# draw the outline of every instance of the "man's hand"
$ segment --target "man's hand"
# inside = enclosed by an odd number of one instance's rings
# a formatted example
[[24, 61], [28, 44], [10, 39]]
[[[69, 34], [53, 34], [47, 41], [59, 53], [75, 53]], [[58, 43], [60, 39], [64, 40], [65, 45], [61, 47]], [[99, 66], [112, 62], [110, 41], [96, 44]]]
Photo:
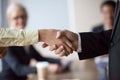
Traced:
[[62, 30], [64, 31], [58, 31], [56, 38], [58, 38], [58, 39], [64, 36], [68, 39], [69, 39], [70, 42], [72, 42], [72, 49], [75, 51], [77, 51], [78, 47], [78, 35], [76, 33], [66, 30]]
[[[71, 43], [72, 41], [72, 48], [71, 46], [72, 50], [77, 51], [78, 47], [78, 35], [77, 34], [67, 30], [62, 30], [64, 31], [58, 31], [56, 37], [58, 39], [65, 38], [69, 40]], [[56, 45], [52, 45], [51, 47], [50, 45], [50, 49], [51, 51], [55, 50], [55, 53], [60, 55], [61, 56], [65, 56], [66, 52], [65, 48], [63, 47], [65, 46], [56, 47]], [[45, 43], [44, 42], [43, 47], [47, 47], [47, 44]], [[69, 54], [70, 54], [70, 53], [69, 52]]]
[[[61, 36], [63, 35], [59, 36], [58, 35], [58, 39], [57, 36], [56, 38], [57, 32], [61, 32], [58, 30], [50, 29], [52, 30], [42, 29], [44, 30], [39, 30], [39, 40], [40, 42], [44, 42], [47, 43], [43, 46], [47, 47], [45, 46], [51, 46], [52, 49], [49, 49], [52, 51], [54, 49], [59, 49], [57, 48], [64, 49], [61, 53], [64, 53], [64, 56], [68, 56], [70, 53], [73, 53], [72, 45], [73, 46], [71, 42], [66, 36]], [[63, 56], [62, 54], [59, 56]]]

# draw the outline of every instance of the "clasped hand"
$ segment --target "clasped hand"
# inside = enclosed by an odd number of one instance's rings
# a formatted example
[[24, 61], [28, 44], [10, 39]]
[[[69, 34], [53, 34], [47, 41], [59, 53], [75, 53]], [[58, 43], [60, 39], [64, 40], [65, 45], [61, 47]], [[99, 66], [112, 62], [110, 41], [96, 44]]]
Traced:
[[[60, 56], [67, 56], [71, 54], [72, 53], [74, 52], [72, 51], [77, 51], [78, 47], [78, 35], [77, 34], [67, 30], [62, 30], [64, 31], [58, 30], [53, 30], [55, 29], [51, 30], [45, 30], [40, 31], [41, 33], [40, 38], [42, 42], [43, 40], [44, 44], [43, 43], [42, 47], [45, 48], [49, 46], [50, 51], [56, 51], [54, 52]], [[41, 32], [43, 31], [43, 33]]]

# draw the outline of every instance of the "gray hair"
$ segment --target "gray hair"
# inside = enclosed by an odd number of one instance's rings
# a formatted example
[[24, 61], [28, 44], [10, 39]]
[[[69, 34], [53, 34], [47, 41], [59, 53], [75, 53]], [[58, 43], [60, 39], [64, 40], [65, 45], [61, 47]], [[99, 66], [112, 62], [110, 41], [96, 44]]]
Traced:
[[6, 13], [7, 19], [9, 17], [10, 13], [16, 9], [20, 9], [24, 11], [27, 17], [27, 13], [26, 9], [22, 4], [18, 3], [11, 3], [8, 7]]

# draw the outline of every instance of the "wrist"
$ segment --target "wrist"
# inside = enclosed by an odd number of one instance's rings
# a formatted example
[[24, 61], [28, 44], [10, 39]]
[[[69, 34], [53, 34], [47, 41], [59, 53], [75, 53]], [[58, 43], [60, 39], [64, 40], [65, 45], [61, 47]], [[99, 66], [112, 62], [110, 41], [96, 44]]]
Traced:
[[79, 39], [77, 33], [75, 36], [74, 47], [75, 47], [75, 51], [79, 50], [78, 49], [78, 43]]
[[50, 38], [52, 39], [55, 38], [56, 34], [57, 34], [57, 30], [49, 29], [42, 29], [40, 30], [39, 31], [39, 41], [42, 42], [47, 42], [51, 39]]
[[42, 29], [38, 31], [39, 36], [39, 40], [40, 42], [44, 42], [46, 38], [47, 30], [46, 29]]

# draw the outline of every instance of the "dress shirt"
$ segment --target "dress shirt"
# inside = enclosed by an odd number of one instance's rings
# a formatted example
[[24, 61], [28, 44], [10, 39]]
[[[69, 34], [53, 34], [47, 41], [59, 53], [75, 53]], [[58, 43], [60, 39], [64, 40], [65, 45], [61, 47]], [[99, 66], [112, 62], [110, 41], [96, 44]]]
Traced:
[[80, 52], [82, 51], [81, 42], [81, 38], [79, 32], [78, 35], [78, 47], [77, 52], [81, 53]]

